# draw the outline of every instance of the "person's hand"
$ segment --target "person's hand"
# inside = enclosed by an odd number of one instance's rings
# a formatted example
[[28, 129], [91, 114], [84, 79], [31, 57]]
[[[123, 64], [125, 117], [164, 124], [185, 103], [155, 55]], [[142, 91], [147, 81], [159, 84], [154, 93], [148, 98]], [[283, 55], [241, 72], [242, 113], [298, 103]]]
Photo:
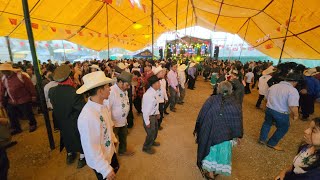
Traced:
[[37, 100], [37, 98], [36, 97], [32, 97], [32, 102], [36, 102]]
[[169, 100], [165, 100], [164, 103], [166, 104], [168, 101]]
[[151, 127], [151, 124], [150, 124], [145, 127], [149, 128]]
[[179, 91], [177, 87], [175, 90], [178, 94]]
[[283, 180], [285, 176], [284, 175], [283, 176], [281, 172], [279, 175], [275, 177], [275, 180]]
[[305, 89], [303, 89], [299, 92], [302, 94], [307, 94], [307, 90]]
[[241, 140], [241, 138], [237, 138], [237, 145], [241, 145], [242, 138]]
[[160, 114], [156, 115], [157, 120], [161, 119], [160, 118]]
[[109, 180], [115, 180], [116, 176], [116, 175], [113, 170], [107, 175], [106, 179]]

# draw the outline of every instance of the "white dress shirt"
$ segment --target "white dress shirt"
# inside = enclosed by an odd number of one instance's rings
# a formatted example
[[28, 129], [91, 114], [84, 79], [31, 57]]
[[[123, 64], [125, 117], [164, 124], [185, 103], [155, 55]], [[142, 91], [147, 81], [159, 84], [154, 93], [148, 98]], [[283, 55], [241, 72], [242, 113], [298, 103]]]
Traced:
[[54, 109], [53, 108], [53, 107], [50, 101], [50, 99], [48, 95], [50, 89], [53, 87], [57, 86], [59, 83], [55, 81], [52, 81], [50, 82], [44, 86], [44, 93], [46, 101], [47, 107], [48, 108]]
[[186, 77], [185, 71], [178, 71], [178, 77], [179, 83], [183, 89], [185, 89]]
[[159, 109], [159, 105], [158, 94], [159, 96], [158, 92], [151, 87], [150, 87], [143, 96], [142, 103], [142, 107], [143, 119], [147, 127], [150, 123], [150, 121], [149, 119], [151, 115], [156, 115], [160, 114]]
[[79, 116], [78, 121], [78, 127], [80, 135], [82, 147], [85, 155], [87, 165], [101, 174], [105, 179], [107, 176], [113, 169], [110, 164], [113, 156], [116, 150], [114, 144], [118, 142], [113, 132], [113, 123], [108, 109], [104, 100], [104, 105], [99, 104], [91, 101], [89, 97], [88, 101], [82, 110]]
[[127, 118], [130, 108], [129, 100], [128, 96], [128, 92], [126, 90], [125, 92], [120, 89], [117, 84], [114, 84], [111, 88], [111, 89], [108, 101], [109, 101], [109, 109], [112, 115], [112, 119], [115, 125], [115, 127], [123, 127], [127, 125]]
[[164, 79], [160, 79], [162, 80], [158, 80], [160, 81], [160, 85], [161, 85], [159, 90], [157, 91], [159, 95], [158, 96], [159, 103], [164, 103], [166, 99], [167, 102], [168, 100], [168, 98], [166, 88], [166, 80]]
[[251, 83], [253, 78], [254, 78], [254, 74], [252, 72], [248, 72], [245, 76], [247, 77], [246, 82], [247, 83]]
[[260, 95], [264, 95], [265, 96], [267, 94], [269, 87], [267, 83], [271, 78], [273, 76], [269, 75], [263, 75], [265, 76], [261, 76], [259, 79], [258, 88], [259, 86], [259, 93]]

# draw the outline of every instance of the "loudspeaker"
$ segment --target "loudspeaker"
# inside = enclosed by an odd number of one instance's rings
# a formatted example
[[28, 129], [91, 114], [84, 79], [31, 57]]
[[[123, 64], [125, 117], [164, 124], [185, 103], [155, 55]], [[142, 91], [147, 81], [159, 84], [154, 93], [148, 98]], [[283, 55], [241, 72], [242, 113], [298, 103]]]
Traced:
[[160, 47], [159, 52], [160, 59], [163, 59], [163, 49], [161, 48]]
[[217, 60], [218, 60], [219, 54], [219, 46], [215, 46], [214, 51], [214, 59]]

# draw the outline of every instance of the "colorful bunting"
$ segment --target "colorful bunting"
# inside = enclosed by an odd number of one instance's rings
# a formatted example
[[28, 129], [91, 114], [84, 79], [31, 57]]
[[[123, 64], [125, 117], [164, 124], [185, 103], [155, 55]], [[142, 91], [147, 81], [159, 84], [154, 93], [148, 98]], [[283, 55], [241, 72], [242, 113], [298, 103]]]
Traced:
[[54, 27], [50, 27], [53, 32], [56, 32], [58, 30]]
[[145, 14], [146, 12], [146, 5], [144, 4], [142, 4], [142, 8], [144, 12]]
[[71, 34], [71, 30], [65, 30], [67, 34]]
[[102, 1], [108, 4], [112, 4], [112, 0], [104, 0]]
[[273, 44], [266, 44], [265, 47], [265, 49], [269, 49], [273, 48]]
[[34, 29], [38, 29], [39, 25], [35, 23], [31, 23], [32, 28]]
[[15, 19], [9, 18], [9, 20], [12, 26], [13, 25], [17, 25], [17, 19]]

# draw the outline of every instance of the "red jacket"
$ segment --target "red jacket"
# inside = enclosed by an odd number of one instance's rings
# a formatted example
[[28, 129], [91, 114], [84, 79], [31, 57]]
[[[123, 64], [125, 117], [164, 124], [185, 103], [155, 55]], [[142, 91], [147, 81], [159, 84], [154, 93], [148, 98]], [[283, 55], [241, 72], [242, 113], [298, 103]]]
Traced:
[[3, 104], [5, 97], [8, 97], [8, 103], [11, 104], [22, 104], [30, 102], [32, 102], [32, 97], [36, 98], [36, 91], [34, 85], [33, 85], [31, 80], [26, 76], [20, 73], [19, 74], [15, 73], [14, 73], [9, 77], [3, 75], [0, 82], [0, 103]]

